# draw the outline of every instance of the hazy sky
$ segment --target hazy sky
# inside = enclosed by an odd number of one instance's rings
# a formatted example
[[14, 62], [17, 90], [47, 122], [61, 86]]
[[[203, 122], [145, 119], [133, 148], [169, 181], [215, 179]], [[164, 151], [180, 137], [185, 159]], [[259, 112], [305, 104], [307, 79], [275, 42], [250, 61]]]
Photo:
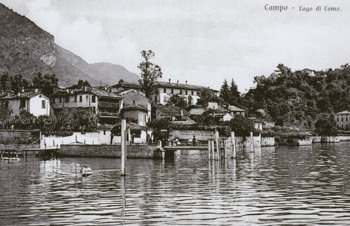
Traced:
[[[6, 6], [27, 17], [54, 36], [57, 44], [80, 56], [89, 63], [100, 62], [108, 62], [125, 66], [129, 71], [139, 74], [137, 66], [141, 61], [140, 51], [152, 49], [156, 54], [153, 61], [162, 67], [164, 81], [171, 80], [207, 86], [216, 89], [220, 88], [225, 78], [229, 81], [233, 78], [238, 85], [240, 91], [244, 91], [253, 85], [253, 76], [272, 74], [279, 62], [295, 70], [307, 68], [318, 70], [337, 67], [350, 62], [350, 1], [346, 0], [295, 0], [291, 1], [281, 0], [118, 0], [0, 0]], [[283, 12], [265, 10], [266, 4], [270, 6], [288, 6], [288, 10]], [[324, 12], [324, 6], [341, 7], [341, 12]], [[314, 7], [312, 12], [299, 11], [301, 7]], [[322, 11], [315, 11], [316, 6], [321, 6]]]

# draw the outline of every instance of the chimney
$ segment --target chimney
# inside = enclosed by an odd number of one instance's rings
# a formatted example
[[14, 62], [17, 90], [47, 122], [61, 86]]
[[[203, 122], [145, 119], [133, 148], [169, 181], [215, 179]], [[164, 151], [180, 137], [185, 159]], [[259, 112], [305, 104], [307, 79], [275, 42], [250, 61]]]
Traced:
[[185, 84], [187, 84], [187, 80], [186, 79]]
[[169, 83], [170, 85], [171, 80], [169, 77]]
[[177, 85], [179, 85], [179, 80], [177, 80]]

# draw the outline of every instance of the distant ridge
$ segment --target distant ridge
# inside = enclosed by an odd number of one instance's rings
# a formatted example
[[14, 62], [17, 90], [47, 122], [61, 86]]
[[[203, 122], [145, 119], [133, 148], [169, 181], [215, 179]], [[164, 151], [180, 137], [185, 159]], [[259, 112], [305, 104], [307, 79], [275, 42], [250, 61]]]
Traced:
[[128, 82], [137, 82], [139, 78], [136, 74], [130, 72], [122, 66], [109, 63], [98, 63], [90, 64], [75, 54], [55, 44], [54, 36], [39, 27], [25, 16], [22, 16], [0, 3], [0, 75], [5, 74], [14, 75], [19, 74], [23, 75], [25, 79], [30, 80], [40, 72], [43, 74], [55, 74], [59, 81], [60, 85], [67, 86], [77, 83], [78, 80], [86, 80], [93, 85], [105, 84], [114, 85], [121, 79]]

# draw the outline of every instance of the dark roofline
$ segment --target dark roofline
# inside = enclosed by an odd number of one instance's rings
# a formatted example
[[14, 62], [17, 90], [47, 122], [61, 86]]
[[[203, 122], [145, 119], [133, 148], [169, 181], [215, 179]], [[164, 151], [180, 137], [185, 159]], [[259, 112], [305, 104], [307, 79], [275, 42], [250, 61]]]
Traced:
[[131, 105], [129, 105], [124, 107], [120, 110], [122, 111], [129, 110], [142, 110], [148, 112], [148, 109], [145, 108], [141, 106]]
[[[216, 92], [220, 92], [217, 90], [211, 89], [210, 87], [206, 87], [202, 86], [185, 84], [181, 83], [172, 83], [160, 81], [157, 81], [158, 85], [157, 88], [180, 88], [192, 90], [199, 90], [205, 88], [209, 88], [213, 91]], [[122, 82], [124, 83], [120, 84], [119, 83], [112, 86], [110, 87], [117, 88], [122, 87], [127, 88], [140, 89], [141, 87], [142, 86], [138, 83]]]

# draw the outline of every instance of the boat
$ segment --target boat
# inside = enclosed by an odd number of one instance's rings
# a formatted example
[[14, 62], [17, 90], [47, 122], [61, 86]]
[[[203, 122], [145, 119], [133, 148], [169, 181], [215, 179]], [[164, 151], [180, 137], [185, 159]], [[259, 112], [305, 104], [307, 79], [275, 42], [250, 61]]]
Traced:
[[2, 157], [1, 160], [12, 161], [16, 162], [14, 161], [20, 161], [20, 158], [16, 157]]
[[81, 170], [80, 168], [80, 174], [81, 172], [82, 176], [88, 176], [92, 174], [92, 170], [91, 167], [87, 166], [82, 166]]

